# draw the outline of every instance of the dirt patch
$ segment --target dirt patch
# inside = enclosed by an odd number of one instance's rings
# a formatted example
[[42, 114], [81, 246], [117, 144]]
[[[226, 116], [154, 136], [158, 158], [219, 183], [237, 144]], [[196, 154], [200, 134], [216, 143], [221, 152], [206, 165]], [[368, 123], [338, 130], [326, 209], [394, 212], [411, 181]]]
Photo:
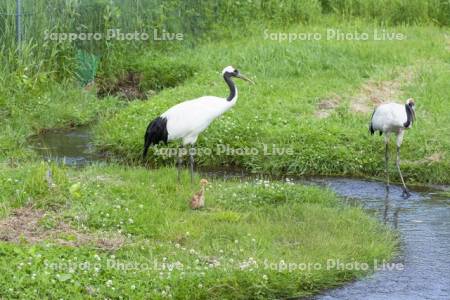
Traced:
[[96, 234], [78, 231], [63, 221], [53, 217], [42, 210], [34, 209], [30, 207], [15, 209], [8, 218], [0, 220], [0, 240], [15, 243], [25, 242], [34, 244], [47, 241], [66, 246], [72, 246], [91, 245], [100, 249], [109, 250], [114, 250], [119, 248], [126, 242], [126, 238], [120, 234], [102, 233]]
[[414, 74], [413, 69], [410, 67], [402, 71], [396, 79], [387, 81], [370, 81], [363, 85], [358, 94], [350, 98], [350, 110], [357, 113], [369, 113], [373, 111], [374, 107], [382, 103], [389, 102], [396, 102], [401, 93], [401, 87], [410, 84], [414, 78]]
[[321, 100], [317, 106], [317, 111], [316, 109], [315, 116], [320, 119], [325, 118], [326, 118], [338, 107], [341, 101], [342, 100], [340, 96], [336, 95], [326, 99]]
[[429, 165], [434, 163], [438, 163], [444, 160], [445, 158], [445, 152], [436, 152], [424, 158], [417, 160], [404, 160], [404, 162], [409, 164], [416, 165]]
[[437, 152], [425, 158], [427, 161], [432, 162], [439, 162], [443, 160], [445, 155], [445, 153], [443, 152]]
[[[389, 102], [399, 102], [398, 98], [401, 94], [401, 87], [410, 84], [414, 79], [415, 72], [414, 72], [413, 67], [408, 67], [400, 72], [397, 78], [390, 80], [380, 81], [370, 80], [364, 84], [356, 94], [350, 97], [350, 110], [355, 113], [362, 113], [366, 114], [371, 113], [376, 106], [382, 103]], [[319, 118], [326, 118], [341, 104], [342, 98], [336, 95], [320, 101], [317, 107], [315, 115]]]
[[144, 100], [156, 93], [153, 91], [143, 91], [140, 86], [140, 84], [143, 79], [143, 75], [138, 73], [132, 72], [128, 72], [120, 78], [113, 84], [104, 82], [101, 80], [99, 80], [97, 96], [102, 97], [112, 95], [128, 101], [137, 100]]

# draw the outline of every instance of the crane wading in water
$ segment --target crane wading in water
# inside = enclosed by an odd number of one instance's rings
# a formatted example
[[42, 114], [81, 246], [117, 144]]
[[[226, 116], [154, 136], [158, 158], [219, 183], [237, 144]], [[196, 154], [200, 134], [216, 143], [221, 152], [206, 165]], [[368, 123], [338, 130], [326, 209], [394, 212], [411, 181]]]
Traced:
[[[181, 152], [187, 145], [192, 149], [197, 139], [199, 134], [203, 132], [213, 121], [235, 105], [238, 97], [238, 91], [232, 79], [234, 77], [242, 79], [254, 83], [243, 75], [238, 70], [231, 66], [227, 66], [222, 72], [223, 77], [230, 90], [230, 93], [227, 99], [213, 96], [205, 96], [195, 99], [182, 102], [172, 107], [151, 122], [148, 126], [145, 135], [143, 158], [147, 156], [148, 148], [152, 145], [156, 145], [162, 142], [165, 144], [170, 141], [182, 139]], [[193, 176], [194, 162], [193, 151], [189, 148], [191, 181], [193, 181]], [[178, 169], [178, 180], [180, 177], [180, 169], [182, 161], [180, 152], [178, 156], [177, 171]]]
[[372, 135], [378, 130], [380, 135], [385, 134], [384, 138], [385, 146], [385, 162], [386, 186], [389, 191], [389, 179], [388, 166], [389, 156], [388, 149], [389, 137], [391, 133], [396, 134], [397, 155], [396, 164], [403, 187], [402, 197], [408, 198], [410, 194], [405, 184], [400, 168], [400, 147], [402, 143], [405, 129], [411, 128], [413, 123], [415, 120], [415, 101], [411, 98], [407, 100], [405, 105], [394, 103], [390, 103], [382, 104], [376, 108], [373, 113], [369, 128]]

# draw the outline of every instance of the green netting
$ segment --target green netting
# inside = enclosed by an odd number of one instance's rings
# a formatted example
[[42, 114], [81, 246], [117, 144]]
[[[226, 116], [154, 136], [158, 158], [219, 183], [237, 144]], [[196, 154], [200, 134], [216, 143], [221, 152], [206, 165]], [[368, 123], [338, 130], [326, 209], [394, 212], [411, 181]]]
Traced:
[[94, 80], [95, 78], [100, 58], [95, 55], [82, 50], [77, 50], [76, 58], [77, 64], [77, 69], [76, 71], [77, 77], [82, 85], [86, 85]]

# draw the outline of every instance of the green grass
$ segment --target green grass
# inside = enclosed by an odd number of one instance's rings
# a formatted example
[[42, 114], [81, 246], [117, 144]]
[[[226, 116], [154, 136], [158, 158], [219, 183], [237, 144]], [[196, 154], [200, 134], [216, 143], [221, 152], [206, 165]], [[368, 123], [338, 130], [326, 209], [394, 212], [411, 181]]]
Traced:
[[[332, 268], [326, 269], [327, 261], [335, 259], [343, 263], [354, 262], [373, 264], [374, 259], [389, 259], [396, 247], [395, 236], [359, 208], [344, 206], [332, 192], [318, 188], [263, 181], [248, 183], [213, 181], [207, 186], [205, 210], [191, 211], [186, 203], [195, 190], [189, 182], [187, 173], [183, 174], [182, 184], [175, 184], [175, 169], [148, 170], [141, 168], [126, 168], [122, 166], [94, 166], [81, 170], [67, 169], [41, 163], [12, 168], [2, 167], [0, 178], [2, 215], [7, 216], [13, 208], [27, 205], [46, 210], [47, 216], [38, 224], [46, 229], [54, 227], [57, 220], [64, 220], [79, 231], [120, 233], [128, 239], [123, 247], [115, 251], [102, 250], [91, 244], [75, 248], [62, 246], [50, 239], [34, 245], [24, 242], [17, 245], [0, 242], [0, 288], [2, 297], [51, 298], [83, 297], [114, 298], [119, 297], [137, 299], [147, 298], [156, 299], [171, 295], [175, 298], [220, 299], [276, 298], [313, 293], [361, 276], [367, 271]], [[323, 267], [306, 270], [276, 270], [275, 264], [284, 269], [286, 264], [315, 263]], [[43, 179], [48, 169], [52, 169], [54, 185], [51, 189]], [[172, 271], [153, 268], [156, 261], [159, 266], [179, 266]], [[113, 266], [114, 262], [129, 265], [128, 269]], [[80, 271], [80, 262], [89, 267]]]
[[[239, 80], [240, 97], [236, 106], [213, 124], [200, 137], [196, 147], [213, 149], [212, 156], [197, 156], [198, 164], [204, 166], [236, 166], [256, 172], [320, 175], [383, 176], [383, 140], [378, 136], [370, 136], [367, 129], [371, 111], [365, 114], [354, 113], [349, 109], [352, 96], [357, 94], [363, 84], [369, 81], [395, 80], [404, 69], [413, 69], [413, 81], [405, 83], [401, 81], [398, 99], [403, 102], [409, 97], [415, 97], [417, 104], [417, 123], [406, 134], [402, 148], [402, 166], [407, 180], [412, 183], [449, 183], [450, 159], [448, 152], [450, 144], [448, 134], [450, 121], [449, 114], [442, 113], [447, 105], [447, 96], [450, 91], [448, 41], [445, 37], [446, 30], [431, 27], [392, 27], [385, 30], [404, 33], [408, 39], [401, 41], [300, 41], [288, 43], [264, 39], [264, 29], [256, 30], [251, 37], [231, 41], [205, 44], [192, 51], [176, 52], [168, 54], [183, 59], [197, 70], [196, 74], [182, 85], [171, 89], [167, 89], [145, 102], [134, 102], [112, 118], [102, 120], [95, 129], [97, 143], [100, 149], [111, 151], [119, 158], [129, 162], [138, 160], [142, 150], [144, 130], [150, 121], [176, 103], [204, 95], [226, 95], [228, 91], [219, 74], [220, 70], [226, 65], [233, 64], [258, 83], [252, 87]], [[375, 27], [358, 21], [337, 25], [335, 20], [327, 19], [323, 25], [296, 26], [282, 32], [325, 32], [328, 27], [337, 28], [345, 32], [372, 32]], [[315, 115], [319, 101], [338, 95], [343, 99], [329, 118], [319, 119]], [[232, 148], [256, 148], [259, 155], [220, 155], [215, 150], [218, 144], [228, 145]], [[269, 160], [263, 153], [264, 146], [291, 149], [295, 154], [271, 156]], [[173, 162], [173, 158], [165, 159], [153, 156], [150, 160], [159, 165]], [[439, 160], [428, 159], [434, 155], [441, 155]], [[280, 32], [276, 28], [268, 32]]]
[[[386, 3], [380, 15], [372, 8], [374, 1], [320, 1], [323, 11], [336, 11], [335, 15], [320, 19], [320, 25], [310, 21], [320, 14], [319, 0], [305, 2], [292, 1], [281, 7], [275, 0], [256, 11], [257, 1], [241, 3], [223, 2], [225, 15], [219, 24], [234, 24], [233, 29], [251, 19], [267, 22], [267, 26], [252, 24], [244, 31], [211, 26], [216, 20], [214, 14], [202, 19], [207, 23], [185, 23], [199, 33], [213, 32], [218, 35], [204, 35], [196, 44], [142, 47], [104, 44], [97, 80], [107, 87], [129, 71], [142, 75], [140, 87], [143, 91], [156, 90], [161, 92], [146, 101], [123, 102], [113, 97], [98, 99], [94, 93], [82, 90], [74, 77], [74, 47], [64, 43], [49, 48], [32, 42], [24, 46], [20, 55], [15, 50], [12, 26], [0, 21], [0, 30], [9, 37], [0, 53], [0, 184], [0, 216], [9, 217], [15, 208], [32, 206], [47, 213], [37, 226], [50, 231], [62, 220], [77, 230], [95, 236], [105, 232], [118, 234], [128, 240], [119, 250], [101, 250], [92, 242], [76, 248], [59, 245], [53, 238], [37, 244], [0, 242], [0, 296], [4, 298], [61, 298], [72, 297], [158, 299], [171, 295], [176, 298], [219, 299], [277, 298], [308, 295], [363, 276], [365, 271], [329, 269], [280, 271], [265, 268], [264, 262], [315, 263], [325, 266], [328, 259], [371, 264], [376, 259], [389, 259], [396, 251], [395, 235], [359, 208], [346, 206], [330, 190], [273, 182], [246, 183], [214, 181], [208, 186], [206, 210], [190, 211], [186, 203], [194, 191], [185, 173], [182, 184], [177, 186], [175, 170], [164, 167], [173, 163], [173, 158], [149, 157], [159, 170], [147, 170], [139, 166], [144, 131], [149, 121], [176, 103], [208, 94], [225, 96], [227, 92], [219, 73], [225, 65], [233, 64], [258, 83], [254, 87], [238, 81], [240, 99], [237, 105], [201, 135], [197, 147], [215, 149], [219, 143], [235, 148], [255, 148], [260, 154], [197, 156], [197, 164], [209, 167], [237, 167], [264, 173], [375, 176], [383, 175], [383, 138], [368, 135], [367, 125], [370, 115], [350, 112], [352, 98], [370, 80], [394, 80], [407, 67], [414, 71], [414, 80], [400, 85], [399, 98], [415, 97], [417, 104], [417, 123], [407, 132], [402, 150], [402, 168], [409, 183], [448, 183], [450, 171], [448, 95], [450, 91], [449, 75], [448, 29], [425, 24], [445, 24], [446, 9], [437, 9], [444, 2], [413, 2], [410, 7], [397, 0], [392, 11]], [[28, 136], [53, 128], [65, 128], [95, 123], [95, 140], [100, 150], [108, 150], [125, 165], [100, 165], [77, 170], [35, 162], [37, 156], [28, 147]], [[386, 28], [407, 35], [406, 41], [385, 42], [329, 41], [278, 42], [264, 39], [264, 32], [324, 32], [330, 27], [346, 31], [371, 31], [379, 23], [424, 25]], [[102, 9], [99, 16], [86, 16], [86, 24], [98, 19], [106, 27], [121, 24], [120, 11], [98, 2]], [[328, 118], [320, 119], [315, 116], [319, 102], [339, 95], [341, 102]], [[164, 17], [178, 7], [175, 0], [168, 6], [153, 11], [160, 27], [173, 19]], [[263, 156], [264, 145], [292, 149], [293, 155]], [[180, 262], [187, 269], [170, 271], [148, 269], [155, 261], [169, 265]], [[108, 259], [140, 266], [126, 270], [108, 267]], [[56, 26], [59, 31], [68, 30], [77, 24], [71, 19]], [[41, 34], [47, 20], [36, 18], [35, 33]], [[85, 261], [90, 267], [80, 271], [66, 265]], [[48, 169], [52, 170], [55, 187], [49, 188], [45, 178]], [[77, 237], [69, 232], [60, 239], [72, 241]], [[61, 16], [68, 18], [74, 11], [68, 7]], [[215, 11], [212, 6], [205, 7], [202, 15]], [[364, 18], [341, 21], [351, 15]]]

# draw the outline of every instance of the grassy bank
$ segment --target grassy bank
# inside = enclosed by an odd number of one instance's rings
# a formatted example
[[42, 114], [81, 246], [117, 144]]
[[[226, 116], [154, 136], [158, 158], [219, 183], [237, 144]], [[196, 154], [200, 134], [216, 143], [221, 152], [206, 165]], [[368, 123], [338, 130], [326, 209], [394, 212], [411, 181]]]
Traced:
[[[412, 130], [407, 132], [402, 149], [404, 174], [409, 182], [424, 183], [450, 183], [449, 137], [449, 115], [444, 113], [450, 88], [448, 40], [445, 30], [434, 27], [404, 27], [382, 28], [358, 21], [338, 25], [332, 18], [328, 24], [293, 27], [282, 32], [319, 32], [324, 37], [318, 41], [280, 42], [270, 35], [281, 31], [276, 29], [257, 29], [250, 38], [202, 45], [192, 51], [169, 53], [192, 65], [198, 72], [179, 87], [166, 90], [144, 102], [134, 102], [112, 118], [100, 122], [95, 130], [97, 143], [101, 149], [110, 151], [126, 161], [138, 161], [142, 150], [143, 134], [148, 122], [176, 103], [204, 95], [226, 95], [227, 90], [218, 72], [226, 65], [233, 64], [258, 82], [253, 87], [239, 81], [240, 97], [236, 106], [219, 120], [215, 121], [199, 139], [197, 148], [212, 149], [211, 155], [197, 156], [198, 164], [205, 166], [238, 166], [256, 172], [321, 175], [383, 176], [383, 143], [381, 137], [368, 135], [368, 123], [374, 106], [383, 101], [403, 102], [409, 97], [415, 98], [417, 103], [417, 122]], [[325, 39], [328, 27], [343, 32], [368, 32], [371, 38], [367, 41]], [[373, 30], [402, 33], [406, 38], [390, 42], [373, 40]], [[216, 149], [219, 143], [233, 149], [256, 149], [256, 155], [228, 155]], [[292, 155], [273, 155], [268, 159], [263, 147], [291, 149]], [[173, 158], [151, 157], [157, 165], [173, 163]]]
[[[0, 288], [2, 297], [59, 298], [89, 296], [97, 298], [116, 298], [119, 293], [122, 297], [156, 299], [168, 297], [182, 298], [184, 294], [196, 299], [276, 298], [298, 295], [306, 295], [363, 275], [365, 271], [347, 270], [336, 267], [326, 267], [328, 260], [338, 260], [342, 263], [355, 262], [372, 264], [374, 259], [388, 259], [395, 248], [394, 237], [360, 209], [343, 206], [331, 191], [283, 183], [267, 182], [245, 183], [214, 181], [209, 184], [206, 193], [206, 208], [195, 212], [188, 208], [187, 201], [195, 190], [188, 182], [186, 173], [181, 185], [174, 183], [175, 169], [163, 169], [150, 172], [142, 168], [106, 167], [90, 167], [83, 170], [66, 169], [41, 163], [11, 169], [3, 167], [0, 176], [2, 219], [0, 231], [4, 240], [7, 235], [17, 243], [1, 242], [0, 277]], [[27, 223], [35, 224], [33, 232], [23, 231], [17, 236], [15, 230], [27, 225], [20, 223], [20, 218], [26, 218]], [[117, 241], [113, 248], [100, 243], [99, 237], [109, 233], [109, 241]], [[323, 266], [302, 270], [293, 270], [295, 263], [298, 267], [302, 264], [314, 263]], [[48, 170], [52, 170], [51, 185], [48, 181]], [[291, 271], [283, 269], [290, 263]]]

